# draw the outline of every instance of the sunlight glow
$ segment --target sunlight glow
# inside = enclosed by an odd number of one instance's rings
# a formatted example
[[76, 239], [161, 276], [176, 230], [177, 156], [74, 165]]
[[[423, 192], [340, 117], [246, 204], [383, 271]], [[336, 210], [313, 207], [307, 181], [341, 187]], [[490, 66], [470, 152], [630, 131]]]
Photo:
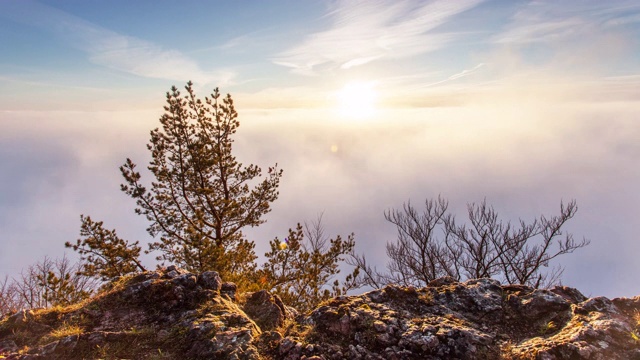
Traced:
[[376, 108], [377, 93], [375, 91], [373, 82], [352, 82], [347, 84], [336, 94], [339, 112], [343, 116], [351, 118], [365, 118], [374, 115]]

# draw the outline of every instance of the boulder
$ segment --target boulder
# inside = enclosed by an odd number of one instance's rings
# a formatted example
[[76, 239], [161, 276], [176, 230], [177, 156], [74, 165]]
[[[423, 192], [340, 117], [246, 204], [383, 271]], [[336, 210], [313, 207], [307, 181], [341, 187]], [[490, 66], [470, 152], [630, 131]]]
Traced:
[[253, 293], [247, 299], [243, 307], [244, 312], [255, 321], [262, 331], [272, 330], [281, 326], [282, 326], [287, 318], [292, 318], [292, 314], [277, 295], [273, 295], [265, 290], [261, 290]]
[[206, 271], [201, 274], [198, 278], [197, 283], [204, 288], [216, 291], [220, 291], [222, 285], [222, 281], [218, 273], [214, 271]]

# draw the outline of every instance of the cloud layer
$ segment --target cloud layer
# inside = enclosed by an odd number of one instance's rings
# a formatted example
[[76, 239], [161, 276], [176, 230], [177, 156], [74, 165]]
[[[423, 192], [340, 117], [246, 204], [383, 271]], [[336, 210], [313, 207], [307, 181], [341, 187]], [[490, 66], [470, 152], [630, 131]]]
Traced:
[[[384, 245], [395, 238], [395, 228], [383, 220], [383, 212], [410, 200], [417, 205], [440, 194], [451, 201], [451, 209], [461, 217], [468, 202], [487, 200], [507, 219], [532, 219], [542, 214], [557, 214], [561, 200], [576, 199], [581, 210], [567, 228], [579, 238], [584, 236], [592, 240], [591, 246], [559, 260], [566, 268], [564, 282], [592, 295], [631, 296], [638, 290], [628, 287], [634, 281], [626, 275], [640, 272], [635, 256], [638, 251], [636, 220], [640, 213], [640, 197], [635, 186], [640, 179], [636, 162], [640, 155], [640, 129], [634, 116], [640, 109], [636, 103], [562, 103], [543, 98], [535, 102], [505, 104], [496, 100], [455, 108], [419, 108], [383, 112], [365, 125], [341, 121], [323, 110], [297, 110], [293, 109], [246, 111], [239, 107], [241, 123], [234, 149], [240, 161], [267, 167], [276, 162], [285, 170], [279, 198], [265, 225], [247, 231], [247, 235], [256, 242], [259, 255], [267, 251], [267, 241], [284, 234], [299, 221], [312, 220], [323, 211], [328, 235], [355, 233], [359, 251], [365, 253], [376, 266], [385, 265]], [[133, 214], [133, 203], [118, 191], [119, 177], [117, 168], [128, 155], [142, 166], [148, 158], [144, 146], [158, 113], [64, 113], [3, 114], [0, 118], [12, 135], [0, 137], [0, 164], [13, 172], [3, 177], [1, 242], [7, 251], [0, 252], [1, 273], [12, 273], [45, 254], [62, 254], [64, 243], [78, 236], [78, 217], [82, 212], [102, 221], [125, 238], [147, 242], [144, 219]], [[20, 123], [41, 130], [35, 132], [22, 129]], [[29, 244], [34, 250], [24, 255], [24, 245]], [[147, 122], [130, 126], [143, 117]]]

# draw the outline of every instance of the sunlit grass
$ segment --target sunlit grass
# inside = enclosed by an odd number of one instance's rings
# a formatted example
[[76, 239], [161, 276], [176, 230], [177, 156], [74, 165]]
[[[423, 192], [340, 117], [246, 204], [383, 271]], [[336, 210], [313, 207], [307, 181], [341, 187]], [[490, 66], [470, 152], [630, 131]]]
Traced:
[[62, 339], [67, 337], [76, 335], [77, 336], [81, 336], [85, 332], [83, 328], [75, 324], [70, 324], [64, 321], [61, 326], [53, 330], [40, 339], [39, 344], [45, 344]]
[[49, 335], [53, 340], [61, 339], [69, 336], [78, 335], [82, 335], [85, 331], [77, 325], [73, 325], [64, 323], [61, 327], [52, 331]]

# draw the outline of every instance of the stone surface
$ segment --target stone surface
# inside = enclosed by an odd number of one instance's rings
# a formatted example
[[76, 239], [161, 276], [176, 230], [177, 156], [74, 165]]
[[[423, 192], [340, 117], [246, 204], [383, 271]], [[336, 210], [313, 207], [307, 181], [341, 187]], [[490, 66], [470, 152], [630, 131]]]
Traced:
[[218, 273], [213, 271], [202, 272], [198, 278], [198, 284], [204, 287], [204, 288], [216, 291], [220, 291], [222, 285], [222, 281]]
[[236, 299], [237, 285], [231, 282], [225, 282], [221, 284], [220, 292], [223, 296], [224, 295], [228, 296], [231, 300], [235, 301]]
[[341, 296], [324, 303], [309, 313], [301, 315], [283, 304], [280, 298], [264, 290], [238, 297], [247, 299], [243, 305], [235, 302], [237, 288], [231, 283], [223, 283], [217, 273], [192, 274], [174, 266], [121, 279], [107, 290], [89, 301], [66, 308], [23, 310], [0, 320], [0, 358], [25, 360], [34, 359], [230, 359], [270, 360], [385, 359], [407, 360], [412, 359], [640, 359], [640, 297], [611, 299], [601, 297], [587, 298], [575, 289], [564, 287], [540, 290], [518, 285], [501, 285], [495, 280], [481, 279], [458, 282], [450, 278], [438, 279], [425, 288], [400, 287], [393, 285], [356, 296]]
[[265, 290], [261, 290], [253, 293], [247, 299], [243, 308], [246, 314], [250, 316], [262, 330], [272, 330], [283, 325], [285, 320], [288, 316], [287, 309], [280, 298], [271, 294]]
[[[119, 279], [120, 283], [80, 306], [61, 308], [22, 311], [0, 321], [0, 358], [13, 359], [142, 359], [148, 358], [171, 359], [260, 359], [254, 343], [262, 331], [230, 298], [221, 296], [219, 292], [222, 283], [217, 273], [209, 271], [198, 276], [173, 266], [169, 268], [144, 273], [125, 279]], [[79, 333], [64, 336], [63, 331], [75, 327], [80, 329]]]
[[300, 327], [312, 326], [305, 336], [286, 336], [282, 343], [300, 342], [307, 345], [299, 352], [289, 346], [280, 347], [281, 356], [292, 359], [301, 359], [316, 356], [328, 359], [640, 359], [640, 341], [633, 339], [640, 329], [640, 297], [629, 299], [586, 298], [577, 290], [565, 287], [548, 290], [538, 290], [523, 286], [501, 286], [497, 281], [486, 279], [470, 280], [462, 284], [446, 278], [419, 289], [390, 286], [358, 296], [336, 298], [316, 309], [300, 321]]

